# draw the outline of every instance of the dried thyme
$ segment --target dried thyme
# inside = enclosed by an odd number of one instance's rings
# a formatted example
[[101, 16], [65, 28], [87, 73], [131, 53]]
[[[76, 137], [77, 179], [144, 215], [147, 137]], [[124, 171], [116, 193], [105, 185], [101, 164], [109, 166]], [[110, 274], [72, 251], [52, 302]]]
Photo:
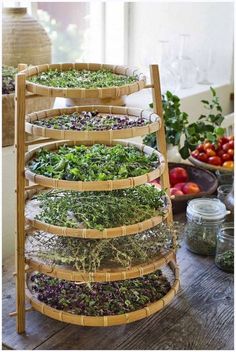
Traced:
[[56, 189], [41, 193], [33, 198], [39, 202], [40, 212], [35, 218], [43, 222], [64, 227], [75, 228], [91, 228], [101, 230], [105, 228], [118, 227], [124, 225], [129, 225], [144, 221], [158, 214], [164, 215], [166, 204], [166, 195], [164, 190], [159, 190], [153, 186], [146, 185], [143, 185], [130, 189], [101, 192], [83, 192], [56, 190]]
[[227, 272], [229, 272], [233, 273], [234, 271], [234, 251], [232, 250], [228, 250], [223, 253], [219, 254], [216, 255], [215, 262], [218, 267]]

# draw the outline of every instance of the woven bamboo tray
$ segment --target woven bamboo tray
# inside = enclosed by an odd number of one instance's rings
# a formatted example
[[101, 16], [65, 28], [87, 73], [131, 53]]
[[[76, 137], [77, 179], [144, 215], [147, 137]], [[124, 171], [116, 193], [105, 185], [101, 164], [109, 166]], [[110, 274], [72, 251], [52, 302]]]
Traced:
[[[58, 188], [67, 190], [86, 191], [109, 191], [117, 189], [122, 189], [131, 188], [151, 181], [161, 176], [165, 168], [165, 162], [164, 158], [161, 153], [156, 150], [145, 145], [127, 141], [121, 140], [117, 140], [115, 141], [99, 141], [99, 143], [105, 142], [103, 143], [107, 145], [112, 146], [117, 144], [121, 144], [125, 146], [134, 146], [148, 155], [155, 153], [159, 159], [160, 164], [157, 168], [150, 172], [146, 174], [139, 176], [135, 177], [131, 177], [126, 179], [102, 181], [87, 181], [89, 182], [76, 181], [60, 180], [47, 177], [34, 173], [26, 167], [25, 172], [25, 176], [28, 180], [38, 184], [45, 187]], [[93, 145], [97, 141], [84, 141], [80, 143], [75, 141], [70, 141], [66, 140], [64, 141], [56, 142], [44, 144], [43, 148], [51, 151], [56, 150], [61, 146], [65, 144], [70, 146], [82, 144], [87, 145]], [[26, 164], [35, 157], [35, 153], [41, 149], [42, 149], [42, 146], [30, 150], [32, 151], [26, 153], [25, 160]]]
[[[159, 130], [161, 125], [161, 120], [159, 116], [150, 111], [134, 108], [112, 106], [100, 105], [85, 106], [77, 106], [68, 108], [54, 109], [35, 112], [26, 116], [26, 132], [32, 135], [57, 139], [80, 141], [89, 140], [103, 140], [123, 139], [146, 135]], [[126, 115], [131, 117], [142, 117], [149, 123], [145, 126], [129, 128], [117, 130], [95, 131], [83, 131], [65, 130], [61, 130], [34, 125], [34, 121], [50, 118], [64, 114], [71, 114], [75, 112], [90, 111], [96, 111], [103, 114]]]
[[228, 172], [232, 172], [233, 174], [234, 170], [232, 169], [227, 168], [220, 166], [213, 165], [206, 163], [202, 162], [191, 156], [188, 159], [190, 162], [196, 166], [212, 171], [217, 171]]
[[31, 270], [40, 272], [52, 277], [71, 281], [92, 282], [106, 282], [124, 280], [140, 277], [146, 275], [155, 271], [165, 265], [174, 260], [175, 253], [174, 250], [170, 250], [168, 253], [160, 255], [159, 257], [152, 260], [151, 262], [134, 266], [128, 269], [120, 268], [115, 269], [105, 268], [101, 270], [94, 272], [88, 272], [75, 270], [71, 270], [59, 265], [49, 265], [45, 263], [40, 262], [35, 259], [26, 259], [26, 264], [28, 264], [30, 269]]
[[[124, 66], [110, 65], [106, 64], [86, 63], [62, 63], [60, 64], [48, 64], [31, 67], [26, 69], [22, 72], [26, 74], [26, 87], [27, 91], [37, 94], [47, 96], [55, 97], [78, 98], [97, 98], [101, 99], [108, 98], [113, 98], [131, 94], [136, 92], [144, 88], [146, 83], [146, 79], [144, 75], [136, 69]], [[95, 71], [103, 69], [112, 71], [114, 73], [129, 76], [137, 76], [138, 78], [136, 82], [118, 87], [100, 88], [84, 89], [86, 88], [61, 88], [49, 87], [31, 82], [27, 80], [27, 78], [37, 75], [42, 72], [48, 71], [50, 69], [61, 71], [67, 71], [71, 69], [81, 70], [85, 69], [88, 70]]]
[[58, 226], [46, 223], [41, 221], [34, 218], [37, 213], [37, 210], [34, 203], [31, 205], [31, 197], [39, 192], [39, 188], [35, 188], [25, 192], [26, 208], [26, 213], [25, 215], [27, 223], [31, 228], [58, 235], [60, 236], [71, 237], [87, 238], [94, 239], [105, 239], [118, 237], [131, 235], [150, 229], [164, 221], [167, 217], [171, 210], [171, 201], [167, 194], [165, 200], [166, 204], [163, 210], [163, 215], [157, 215], [151, 218], [138, 223], [137, 224], [120, 226], [120, 227], [107, 228], [103, 230], [92, 229], [84, 228], [71, 228]]
[[30, 291], [28, 287], [26, 287], [26, 295], [29, 299], [30, 303], [35, 310], [51, 318], [67, 323], [84, 326], [102, 326], [102, 327], [115, 325], [126, 324], [148, 317], [153, 314], [159, 311], [171, 302], [177, 293], [179, 288], [179, 271], [178, 267], [175, 262], [170, 261], [169, 265], [175, 276], [175, 279], [169, 292], [162, 298], [155, 302], [150, 304], [143, 308], [129, 313], [117, 315], [109, 316], [97, 317], [91, 316], [77, 315], [52, 308], [44, 303], [40, 302]]

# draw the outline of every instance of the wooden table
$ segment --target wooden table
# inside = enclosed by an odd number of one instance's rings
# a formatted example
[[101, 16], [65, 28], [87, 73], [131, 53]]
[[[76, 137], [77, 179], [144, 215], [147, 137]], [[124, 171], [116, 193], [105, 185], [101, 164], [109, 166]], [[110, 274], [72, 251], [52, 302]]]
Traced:
[[177, 349], [202, 350], [229, 350], [234, 349], [233, 326], [233, 275], [226, 273], [215, 267], [213, 257], [205, 257], [191, 254], [183, 244], [177, 255], [180, 268], [181, 289], [174, 301], [162, 311], [146, 319], [126, 325], [120, 326], [101, 328], [82, 327], [70, 325], [48, 318], [35, 311], [26, 313], [26, 334], [18, 335], [15, 330], [15, 317], [9, 317], [9, 313], [15, 310], [15, 293], [14, 280], [12, 276], [14, 259], [10, 258], [4, 263], [3, 270], [3, 349], [39, 350], [87, 350], [108, 349], [112, 350], [129, 349], [137, 350], [141, 349], [160, 350]]

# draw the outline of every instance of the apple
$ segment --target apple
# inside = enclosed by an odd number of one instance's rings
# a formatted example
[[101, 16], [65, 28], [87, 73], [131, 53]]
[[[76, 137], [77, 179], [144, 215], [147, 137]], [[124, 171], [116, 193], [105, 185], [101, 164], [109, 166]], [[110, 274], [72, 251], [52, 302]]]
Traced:
[[171, 169], [169, 173], [170, 183], [172, 187], [176, 184], [181, 182], [185, 182], [188, 181], [188, 174], [186, 170], [184, 168], [180, 167], [176, 167], [172, 169]]
[[183, 195], [184, 193], [182, 191], [175, 188], [170, 188], [170, 192], [171, 196], [174, 195]]
[[183, 186], [182, 190], [184, 194], [195, 194], [200, 192], [200, 188], [199, 187], [196, 183], [192, 182], [188, 182]]

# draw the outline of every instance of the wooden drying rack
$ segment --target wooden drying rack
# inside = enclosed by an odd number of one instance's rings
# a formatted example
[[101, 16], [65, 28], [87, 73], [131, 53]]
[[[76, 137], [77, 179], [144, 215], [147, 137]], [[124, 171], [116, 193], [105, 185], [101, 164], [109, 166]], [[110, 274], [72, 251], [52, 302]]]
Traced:
[[[174, 251], [166, 258], [160, 259], [153, 264], [131, 270], [131, 277], [137, 277], [143, 275], [144, 272], [151, 272], [163, 265], [168, 263], [175, 275], [175, 281], [171, 289], [165, 297], [153, 304], [138, 311], [119, 316], [105, 317], [95, 317], [77, 316], [64, 312], [55, 310], [36, 300], [25, 286], [26, 276], [27, 272], [36, 268], [45, 272], [49, 269], [45, 266], [40, 266], [33, 262], [26, 263], [24, 254], [25, 248], [25, 235], [26, 231], [25, 212], [25, 192], [35, 191], [40, 184], [29, 185], [25, 172], [25, 155], [30, 145], [46, 143], [56, 139], [51, 137], [38, 133], [39, 138], [32, 140], [26, 140], [26, 132], [30, 132], [29, 127], [25, 118], [25, 105], [26, 99], [30, 99], [36, 96], [48, 95], [53, 96], [75, 97], [76, 90], [81, 98], [85, 93], [78, 90], [69, 89], [67, 94], [67, 90], [63, 89], [49, 89], [39, 85], [35, 87], [26, 82], [27, 74], [30, 70], [36, 70], [35, 74], [39, 72], [38, 67], [31, 69], [26, 69], [28, 65], [20, 64], [18, 68], [19, 72], [16, 77], [15, 102], [15, 137], [16, 159], [16, 264], [16, 312], [11, 313], [12, 316], [16, 316], [17, 328], [17, 333], [23, 333], [25, 330], [25, 312], [35, 309], [49, 316], [59, 320], [81, 325], [98, 326], [114, 325], [131, 322], [148, 316], [159, 310], [172, 300], [179, 288], [179, 272], [176, 263], [176, 257]], [[165, 134], [163, 118], [162, 104], [160, 82], [158, 65], [150, 65], [151, 80], [151, 84], [147, 85], [142, 80], [135, 84], [131, 84], [128, 88], [124, 86], [115, 91], [116, 97], [125, 94], [131, 94], [136, 91], [146, 88], [151, 88], [153, 97], [154, 113], [158, 115], [160, 119], [158, 128], [155, 129], [159, 150], [163, 156], [165, 161], [167, 160]], [[55, 64], [53, 65], [41, 65], [41, 71], [49, 67], [65, 69], [83, 67], [87, 65], [97, 68], [111, 68], [111, 65], [90, 64]], [[167, 189], [167, 194], [170, 196], [169, 192], [170, 188], [169, 182], [168, 167], [163, 168], [160, 178], [162, 188]], [[173, 219], [171, 205], [169, 211], [165, 216], [167, 223], [172, 223]], [[55, 271], [50, 273], [56, 277], [65, 277], [65, 272]], [[32, 307], [27, 308], [25, 307], [26, 292]], [[151, 222], [146, 228], [150, 228], [161, 221], [158, 218], [158, 222]], [[140, 134], [136, 131], [134, 136], [141, 135], [143, 131], [141, 127]], [[122, 66], [116, 66], [122, 74]], [[122, 275], [123, 279], [130, 277], [123, 273]], [[109, 94], [109, 89], [106, 88], [106, 98]], [[79, 273], [73, 277], [84, 277]], [[100, 88], [98, 97], [102, 97]], [[122, 233], [117, 232], [117, 235], [127, 235]], [[104, 278], [111, 279], [111, 275]], [[65, 235], [63, 232], [59, 235]], [[127, 68], [124, 69], [126, 74]], [[123, 108], [117, 107], [118, 110]], [[99, 276], [95, 275], [94, 279]], [[110, 237], [115, 237], [114, 234]]]

